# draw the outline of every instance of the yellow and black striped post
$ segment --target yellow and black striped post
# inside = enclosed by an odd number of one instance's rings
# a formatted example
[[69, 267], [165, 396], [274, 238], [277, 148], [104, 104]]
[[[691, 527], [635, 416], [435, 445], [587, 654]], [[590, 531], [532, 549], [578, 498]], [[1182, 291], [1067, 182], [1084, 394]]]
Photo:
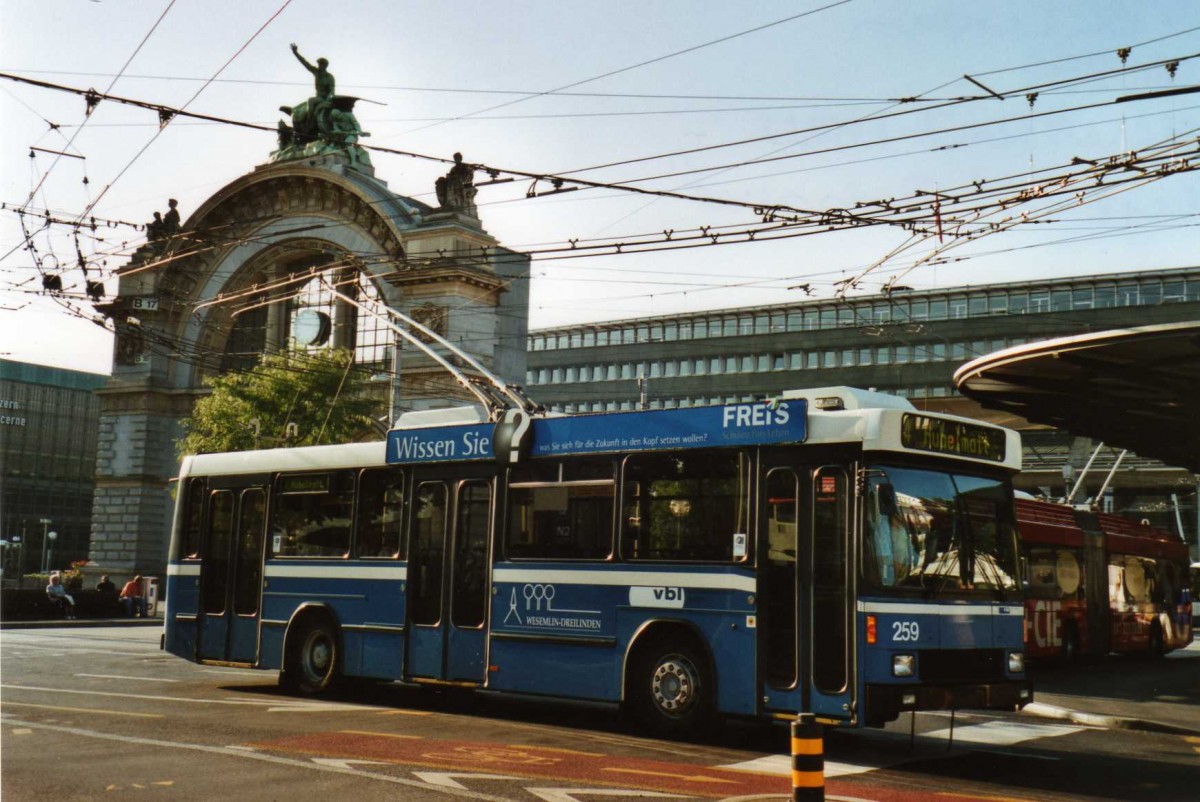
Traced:
[[823, 802], [825, 795], [823, 740], [823, 728], [816, 720], [815, 715], [810, 713], [801, 713], [791, 725], [792, 785], [792, 802]]

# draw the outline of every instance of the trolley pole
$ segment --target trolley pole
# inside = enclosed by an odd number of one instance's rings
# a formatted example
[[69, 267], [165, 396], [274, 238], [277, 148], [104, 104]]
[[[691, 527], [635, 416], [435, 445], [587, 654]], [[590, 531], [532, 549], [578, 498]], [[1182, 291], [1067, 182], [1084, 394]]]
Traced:
[[823, 729], [812, 713], [801, 713], [791, 725], [792, 783], [792, 802], [823, 802], [825, 798], [825, 787], [823, 748]]

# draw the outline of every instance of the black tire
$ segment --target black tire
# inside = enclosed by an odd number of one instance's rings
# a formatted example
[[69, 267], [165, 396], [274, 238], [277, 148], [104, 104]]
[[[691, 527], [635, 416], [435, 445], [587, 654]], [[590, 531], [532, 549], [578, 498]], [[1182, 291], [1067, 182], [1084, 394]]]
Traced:
[[341, 657], [339, 639], [334, 626], [325, 621], [316, 621], [305, 625], [293, 636], [289, 638], [284, 668], [280, 675], [280, 684], [290, 692], [307, 696], [319, 695], [332, 689], [336, 684], [341, 671]]
[[1147, 653], [1150, 658], [1159, 658], [1165, 655], [1166, 652], [1162, 629], [1156, 622], [1151, 627], [1148, 640], [1148, 648]]
[[1062, 651], [1062, 659], [1064, 663], [1070, 664], [1074, 664], [1078, 662], [1080, 658], [1080, 645], [1078, 631], [1074, 625], [1067, 625], [1066, 632], [1063, 642]]
[[708, 661], [701, 650], [684, 639], [671, 639], [640, 650], [631, 664], [627, 693], [628, 710], [642, 727], [653, 734], [666, 737], [695, 736], [707, 733], [714, 723], [714, 678]]

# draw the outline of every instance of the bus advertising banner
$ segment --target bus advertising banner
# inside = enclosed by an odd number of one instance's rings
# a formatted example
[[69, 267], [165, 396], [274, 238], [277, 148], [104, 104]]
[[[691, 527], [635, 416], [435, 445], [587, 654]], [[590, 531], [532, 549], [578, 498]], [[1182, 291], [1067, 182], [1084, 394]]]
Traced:
[[[804, 398], [781, 401], [621, 413], [578, 415], [532, 419], [528, 428], [532, 432], [531, 455], [537, 457], [598, 454], [631, 451], [652, 451], [799, 443], [807, 438], [807, 402]], [[388, 433], [386, 461], [390, 464], [492, 460], [496, 458], [495, 439], [497, 423], [476, 424], [393, 430]], [[525, 429], [517, 426], [514, 437], [524, 435]]]

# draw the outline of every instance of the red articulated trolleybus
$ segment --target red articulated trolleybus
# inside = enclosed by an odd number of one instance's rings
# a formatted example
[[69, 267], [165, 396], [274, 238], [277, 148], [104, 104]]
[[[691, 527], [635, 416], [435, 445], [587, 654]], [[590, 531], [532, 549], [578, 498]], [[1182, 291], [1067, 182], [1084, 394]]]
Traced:
[[1110, 652], [1158, 655], [1188, 645], [1192, 639], [1192, 604], [1188, 573], [1188, 546], [1174, 534], [1115, 515], [1085, 511], [1063, 504], [1020, 498], [1016, 499], [1016, 513], [1028, 586], [1026, 604], [1026, 650], [1030, 658], [1076, 659], [1081, 655], [1101, 656]]

